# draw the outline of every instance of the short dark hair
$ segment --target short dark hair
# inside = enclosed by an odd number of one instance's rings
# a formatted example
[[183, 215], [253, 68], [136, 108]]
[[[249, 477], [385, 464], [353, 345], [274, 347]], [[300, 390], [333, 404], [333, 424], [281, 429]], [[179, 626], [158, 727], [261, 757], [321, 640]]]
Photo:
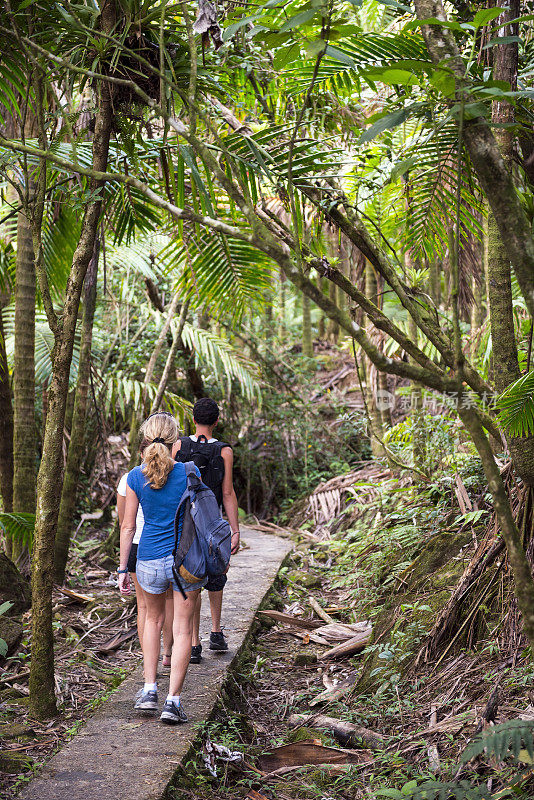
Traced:
[[217, 422], [219, 415], [219, 408], [217, 404], [213, 399], [205, 397], [200, 399], [194, 404], [193, 411], [194, 422], [205, 425], [212, 425]]

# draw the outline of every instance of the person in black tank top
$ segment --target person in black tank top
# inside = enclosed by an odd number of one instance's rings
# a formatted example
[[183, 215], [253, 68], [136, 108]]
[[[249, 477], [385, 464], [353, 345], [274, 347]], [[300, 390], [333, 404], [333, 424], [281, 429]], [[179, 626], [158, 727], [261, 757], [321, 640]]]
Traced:
[[[240, 538], [237, 500], [232, 481], [233, 453], [231, 446], [214, 438], [213, 433], [219, 419], [219, 409], [217, 403], [210, 398], [202, 398], [194, 404], [193, 417], [195, 424], [195, 434], [190, 437], [183, 437], [178, 441], [173, 453], [176, 461], [194, 461], [200, 471], [203, 482], [212, 489], [219, 503], [223, 507], [232, 531], [232, 555], [238, 551]], [[224, 575], [209, 579], [206, 588], [209, 594], [212, 625], [209, 649], [223, 651], [229, 649], [221, 627], [223, 591], [228, 576]], [[201, 595], [199, 595], [195, 611], [191, 658], [191, 663], [200, 663], [202, 650], [199, 632], [201, 604]]]

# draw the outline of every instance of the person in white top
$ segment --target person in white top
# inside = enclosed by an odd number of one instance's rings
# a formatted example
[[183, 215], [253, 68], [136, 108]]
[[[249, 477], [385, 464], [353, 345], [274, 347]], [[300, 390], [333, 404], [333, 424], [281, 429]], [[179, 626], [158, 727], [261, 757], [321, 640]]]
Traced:
[[[132, 543], [127, 566], [135, 588], [137, 607], [137, 623], [139, 642], [143, 649], [143, 634], [146, 615], [146, 604], [143, 590], [137, 581], [136, 574], [137, 551], [144, 525], [144, 514], [139, 503], [136, 519], [136, 532]], [[171, 589], [166, 598], [166, 614], [162, 632], [163, 640], [163, 666], [170, 667], [173, 638], [172, 630], [173, 620], [173, 598]], [[126, 500], [127, 472], [121, 478], [117, 487], [117, 509], [120, 526], [123, 522]]]

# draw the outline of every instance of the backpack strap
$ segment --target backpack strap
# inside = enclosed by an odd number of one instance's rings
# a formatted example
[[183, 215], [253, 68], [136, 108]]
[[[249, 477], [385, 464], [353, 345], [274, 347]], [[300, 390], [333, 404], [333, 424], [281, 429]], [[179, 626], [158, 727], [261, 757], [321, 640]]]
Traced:
[[186, 479], [193, 490], [197, 488], [202, 483], [201, 479], [197, 474], [197, 467], [193, 461], [182, 462], [184, 463], [186, 474]]
[[192, 447], [192, 440], [188, 437], [180, 437], [181, 444], [180, 449], [177, 454], [181, 453], [185, 456], [190, 455]]

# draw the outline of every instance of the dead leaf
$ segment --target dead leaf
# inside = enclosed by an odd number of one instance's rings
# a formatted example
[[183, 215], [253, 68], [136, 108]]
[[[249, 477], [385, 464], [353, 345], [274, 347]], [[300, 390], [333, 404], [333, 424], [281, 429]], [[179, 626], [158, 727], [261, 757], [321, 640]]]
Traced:
[[[332, 702], [341, 698], [351, 691], [360, 674], [360, 670], [353, 670], [347, 677], [347, 678], [323, 692], [310, 701], [309, 706], [315, 706], [325, 702]], [[323, 683], [325, 682], [323, 677]]]
[[372, 631], [369, 629], [360, 633], [355, 636], [323, 653], [320, 657], [321, 659], [336, 658], [357, 653], [364, 649], [370, 640]]
[[316, 633], [325, 639], [332, 643], [339, 642], [344, 642], [361, 633], [366, 633], [371, 631], [371, 625], [367, 622], [358, 622], [360, 623], [349, 624], [335, 623], [324, 625], [317, 629]]
[[372, 756], [369, 751], [332, 748], [317, 744], [317, 740], [307, 740], [282, 746], [274, 749], [269, 753], [263, 754], [258, 761], [259, 768], [268, 773], [284, 768], [292, 768], [306, 765], [323, 764], [343, 765], [365, 763], [372, 761]]
[[57, 591], [66, 596], [79, 602], [86, 603], [94, 601], [94, 596], [84, 594], [62, 587], [58, 587]]
[[269, 800], [266, 796], [252, 789], [251, 789], [247, 795], [245, 799], [246, 800]]
[[472, 511], [473, 507], [465, 486], [462, 480], [458, 474], [456, 474], [455, 479], [456, 484], [454, 488], [455, 493], [457, 498], [462, 515], [464, 515], [468, 512]]
[[131, 628], [127, 631], [118, 633], [98, 648], [98, 652], [103, 653], [109, 653], [119, 648], [123, 644], [133, 638], [137, 633], [137, 628]]

